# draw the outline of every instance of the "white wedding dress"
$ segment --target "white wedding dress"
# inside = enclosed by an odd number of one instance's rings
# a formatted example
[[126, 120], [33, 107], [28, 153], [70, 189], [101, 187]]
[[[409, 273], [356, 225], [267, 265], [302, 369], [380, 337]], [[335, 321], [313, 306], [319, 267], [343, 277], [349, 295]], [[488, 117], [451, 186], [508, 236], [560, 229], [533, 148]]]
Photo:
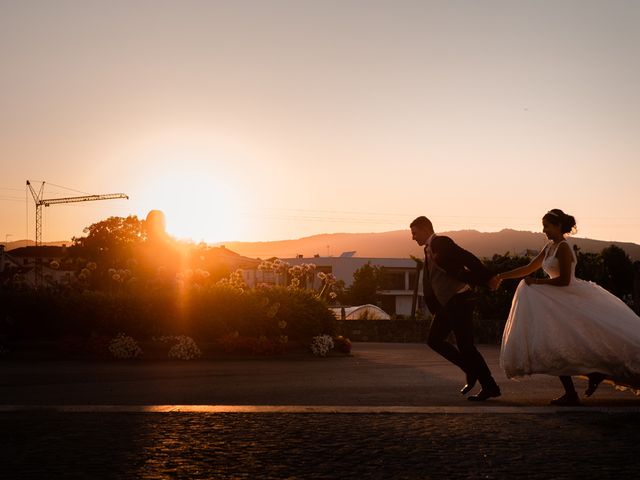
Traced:
[[[613, 383], [622, 389], [629, 388], [640, 394], [640, 318], [621, 300], [595, 283], [575, 278], [576, 257], [573, 253], [571, 280], [569, 286], [527, 285], [523, 279], [517, 287], [503, 335], [500, 363], [508, 378], [520, 377], [533, 374], [547, 374], [557, 376], [585, 375], [594, 372], [605, 374], [607, 383]], [[543, 262], [543, 270], [552, 278], [559, 276], [559, 262], [555, 255], [558, 247], [551, 242], [546, 247], [546, 255]]]

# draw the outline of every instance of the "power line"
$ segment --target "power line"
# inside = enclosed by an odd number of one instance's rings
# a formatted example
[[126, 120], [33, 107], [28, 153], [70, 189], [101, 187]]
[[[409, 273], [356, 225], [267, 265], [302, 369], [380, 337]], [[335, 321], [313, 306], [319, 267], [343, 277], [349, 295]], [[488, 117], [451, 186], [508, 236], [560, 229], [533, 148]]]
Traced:
[[[73, 189], [52, 184], [47, 183], [46, 185], [53, 185], [59, 188], [65, 189], [67, 191], [53, 190], [47, 189], [48, 194], [59, 194], [63, 195], [70, 191], [84, 194], [89, 195], [88, 193]], [[18, 200], [22, 201], [22, 198], [14, 197], [6, 195], [0, 196], [0, 200]], [[23, 193], [24, 189], [20, 189], [5, 187], [0, 187], [0, 190], [15, 191]], [[28, 202], [28, 197], [27, 200]]]
[[74, 189], [71, 188], [58, 185], [48, 182], [47, 181], [47, 185], [51, 185], [60, 188], [78, 193], [82, 193], [84, 195], [91, 195], [87, 192], [86, 192]]

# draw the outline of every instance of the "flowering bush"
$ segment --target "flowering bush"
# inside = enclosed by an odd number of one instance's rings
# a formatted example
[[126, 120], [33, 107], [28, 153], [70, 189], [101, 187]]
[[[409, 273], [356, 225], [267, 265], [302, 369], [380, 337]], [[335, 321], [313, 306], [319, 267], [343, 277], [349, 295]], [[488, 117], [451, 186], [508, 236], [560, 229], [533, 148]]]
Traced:
[[324, 357], [330, 350], [334, 348], [334, 344], [333, 340], [331, 336], [326, 334], [313, 337], [311, 344], [311, 349], [314, 355]]
[[181, 335], [179, 336], [169, 337], [177, 342], [170, 348], [167, 357], [182, 360], [189, 360], [199, 358], [202, 354], [195, 341], [191, 337]]
[[135, 339], [120, 332], [110, 343], [109, 348], [114, 358], [121, 359], [126, 359], [135, 358], [141, 355], [142, 351]]
[[331, 273], [318, 272], [318, 277], [320, 280], [322, 285], [320, 291], [318, 295], [321, 299], [326, 299], [328, 296], [331, 301], [333, 301], [336, 299], [337, 295], [333, 290], [337, 284], [337, 280], [335, 276]]
[[242, 271], [243, 270], [239, 269], [230, 274], [228, 278], [224, 278], [218, 281], [217, 284], [235, 289], [241, 293], [245, 292], [248, 288], [245, 282], [243, 276]]
[[313, 290], [314, 271], [317, 265], [310, 263], [306, 263], [291, 266], [289, 263], [277, 258], [265, 260], [257, 267], [259, 273], [258, 280], [258, 284], [288, 286], [291, 290], [302, 289], [306, 289]]
[[[230, 332], [237, 332], [243, 339], [252, 338], [255, 342], [262, 335], [276, 344], [276, 350], [281, 349], [280, 336], [287, 337], [290, 345], [308, 345], [318, 332], [333, 334], [335, 317], [314, 292], [302, 289], [291, 290], [283, 286], [241, 291], [228, 285], [211, 284], [202, 289], [183, 292], [167, 289], [145, 288], [142, 283], [136, 292], [118, 288], [109, 291], [69, 290], [62, 293], [52, 290], [12, 290], [0, 289], [0, 304], [8, 321], [0, 322], [0, 335], [18, 341], [45, 339], [62, 341], [66, 338], [77, 337], [77, 344], [69, 344], [64, 353], [71, 357], [89, 355], [95, 358], [114, 358], [110, 350], [111, 342], [119, 332], [125, 332], [140, 342], [165, 335], [188, 335], [200, 342], [214, 342]], [[95, 338], [95, 352], [89, 352], [87, 342]], [[252, 347], [247, 346], [246, 351], [251, 352]]]

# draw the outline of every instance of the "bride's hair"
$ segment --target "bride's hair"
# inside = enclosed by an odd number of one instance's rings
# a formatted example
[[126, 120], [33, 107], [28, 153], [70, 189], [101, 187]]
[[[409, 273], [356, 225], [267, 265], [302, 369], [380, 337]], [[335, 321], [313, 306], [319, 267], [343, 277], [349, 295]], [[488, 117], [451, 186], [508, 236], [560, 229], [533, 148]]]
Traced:
[[563, 234], [572, 233], [577, 232], [576, 221], [574, 217], [565, 213], [559, 209], [552, 209], [543, 216], [543, 220], [545, 220], [554, 225], [559, 226]]

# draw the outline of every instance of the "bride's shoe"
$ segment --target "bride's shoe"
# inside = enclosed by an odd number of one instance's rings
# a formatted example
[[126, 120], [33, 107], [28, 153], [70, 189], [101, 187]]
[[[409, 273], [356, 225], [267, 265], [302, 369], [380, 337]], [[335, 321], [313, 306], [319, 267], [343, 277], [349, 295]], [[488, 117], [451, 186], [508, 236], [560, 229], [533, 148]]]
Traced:
[[589, 398], [596, 390], [601, 382], [604, 380], [605, 376], [600, 373], [592, 373], [587, 375], [588, 379], [588, 386], [584, 393]]
[[550, 405], [561, 406], [580, 406], [580, 401], [578, 396], [575, 392], [571, 394], [566, 393], [562, 396], [550, 401]]

